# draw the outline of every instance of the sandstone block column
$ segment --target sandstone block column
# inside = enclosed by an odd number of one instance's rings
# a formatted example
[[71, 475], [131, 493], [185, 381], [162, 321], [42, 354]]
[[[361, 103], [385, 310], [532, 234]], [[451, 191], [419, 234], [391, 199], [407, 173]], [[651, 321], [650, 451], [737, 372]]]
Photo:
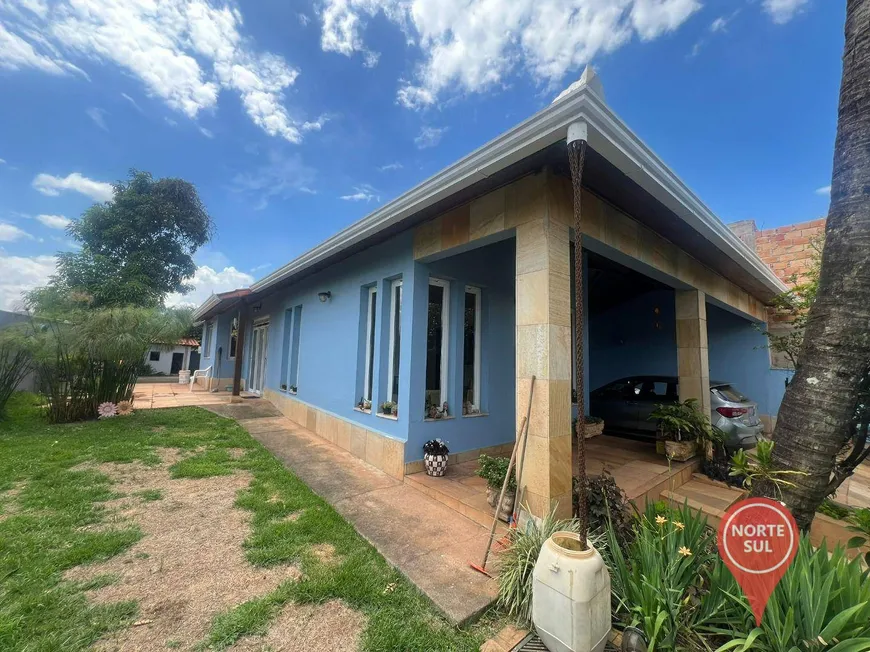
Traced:
[[676, 290], [676, 335], [678, 359], [679, 397], [681, 401], [691, 398], [697, 399], [699, 408], [703, 414], [710, 415], [711, 406], [707, 327], [705, 293], [697, 290]]
[[[560, 518], [570, 517], [572, 509], [571, 500], [572, 467], [571, 460], [571, 364], [570, 255], [568, 226], [550, 220], [548, 201], [542, 197], [540, 202], [528, 197], [521, 204], [533, 211], [519, 218], [516, 230], [516, 389], [517, 428], [526, 412], [532, 375], [536, 377], [528, 432], [529, 436], [521, 482], [525, 489], [523, 502], [535, 517], [542, 517], [555, 507]], [[529, 192], [543, 192], [544, 188], [529, 188]]]

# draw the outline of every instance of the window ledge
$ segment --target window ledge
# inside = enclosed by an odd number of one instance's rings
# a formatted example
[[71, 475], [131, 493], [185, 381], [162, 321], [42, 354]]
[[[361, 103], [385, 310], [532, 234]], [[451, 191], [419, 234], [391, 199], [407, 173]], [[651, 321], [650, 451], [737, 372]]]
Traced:
[[353, 409], [354, 411], [367, 414], [371, 414], [372, 413], [372, 409], [365, 409], [355, 406]]
[[451, 415], [450, 416], [438, 418], [424, 418], [423, 421], [426, 422], [433, 422], [450, 420], [455, 419], [455, 417]]
[[490, 413], [477, 412], [479, 413], [468, 414], [462, 415], [462, 418], [469, 418], [488, 417]]
[[391, 420], [397, 421], [398, 419], [397, 415], [393, 414], [385, 414], [381, 412], [377, 412], [376, 415], [378, 417]]

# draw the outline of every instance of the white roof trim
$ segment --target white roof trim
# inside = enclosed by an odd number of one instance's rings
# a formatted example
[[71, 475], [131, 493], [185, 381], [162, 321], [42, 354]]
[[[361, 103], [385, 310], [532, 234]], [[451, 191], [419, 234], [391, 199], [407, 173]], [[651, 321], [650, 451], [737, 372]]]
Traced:
[[194, 311], [192, 318], [194, 322], [200, 320], [202, 316], [212, 309], [220, 303], [220, 298], [214, 293]]
[[[589, 145], [660, 201], [691, 227], [728, 255], [774, 293], [785, 292], [786, 287], [748, 246], [739, 239], [604, 103], [597, 95], [585, 86], [541, 111], [357, 222], [344, 229], [249, 287], [252, 292], [259, 292], [312, 266], [405, 219], [447, 197], [566, 137], [568, 125], [578, 120], [585, 120], [589, 127]], [[205, 304], [196, 313], [204, 313]]]

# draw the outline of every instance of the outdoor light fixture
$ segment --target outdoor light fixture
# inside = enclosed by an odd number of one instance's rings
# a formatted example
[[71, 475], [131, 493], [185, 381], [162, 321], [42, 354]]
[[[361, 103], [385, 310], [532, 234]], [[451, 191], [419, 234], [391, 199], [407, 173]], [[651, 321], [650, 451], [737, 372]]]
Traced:
[[262, 302], [260, 302], [252, 306], [252, 312], [255, 313], [259, 313], [262, 308]]
[[318, 293], [318, 297], [321, 303], [326, 303], [331, 297], [331, 291], [324, 291], [326, 292], [322, 292]]

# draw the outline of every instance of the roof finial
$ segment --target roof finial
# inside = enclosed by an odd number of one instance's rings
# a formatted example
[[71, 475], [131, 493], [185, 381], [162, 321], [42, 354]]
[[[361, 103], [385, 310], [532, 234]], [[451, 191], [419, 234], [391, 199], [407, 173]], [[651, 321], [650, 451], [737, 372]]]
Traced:
[[598, 97], [602, 102], [605, 101], [603, 86], [599, 77], [591, 65], [587, 64], [579, 80], [575, 81], [558, 95], [553, 101], [554, 103], [582, 89], [586, 88]]

